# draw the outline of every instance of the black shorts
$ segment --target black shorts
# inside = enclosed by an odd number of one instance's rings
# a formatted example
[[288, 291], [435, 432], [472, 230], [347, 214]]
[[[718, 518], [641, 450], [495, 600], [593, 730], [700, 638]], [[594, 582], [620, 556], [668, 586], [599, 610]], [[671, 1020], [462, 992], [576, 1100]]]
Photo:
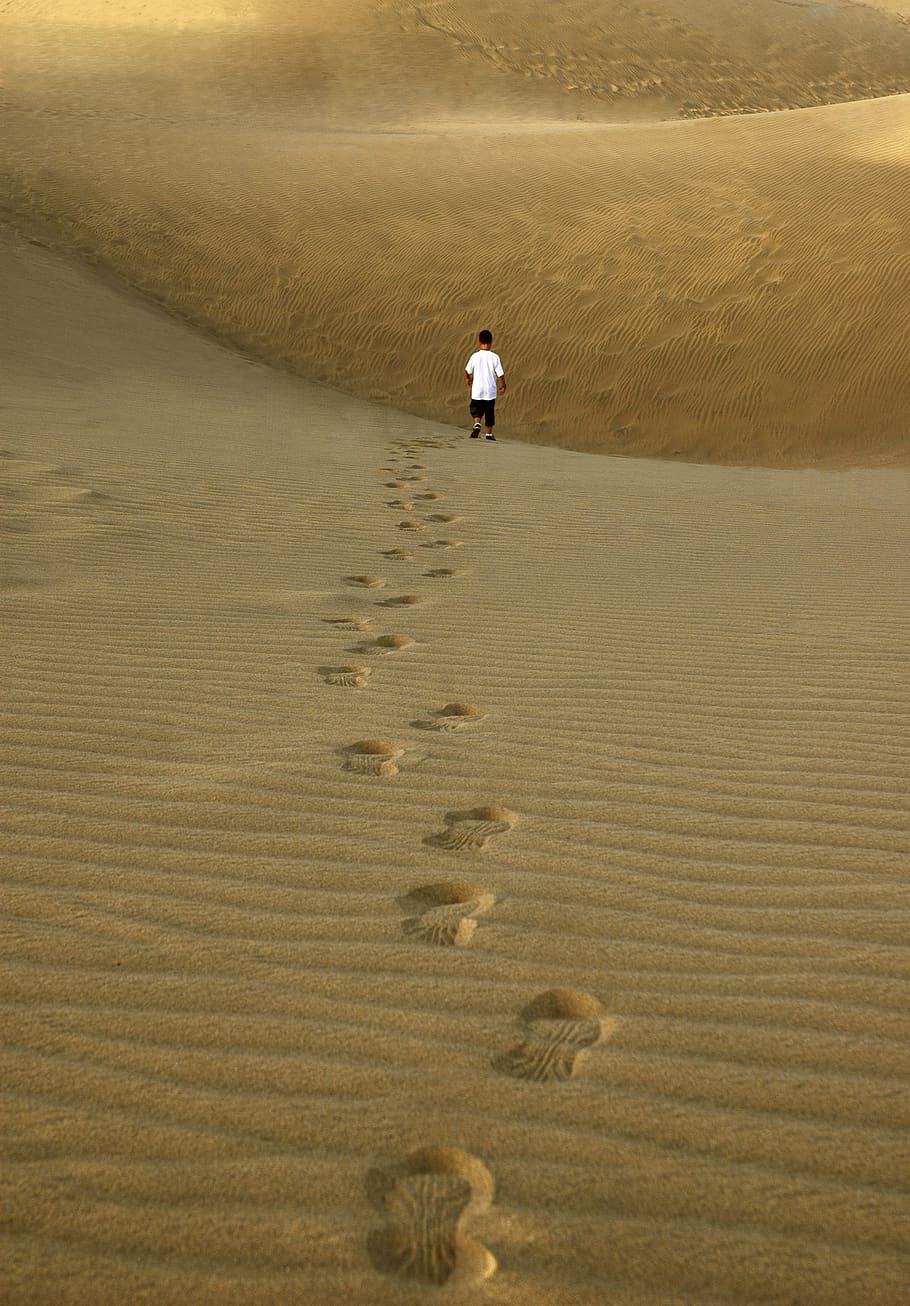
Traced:
[[491, 428], [495, 423], [495, 399], [487, 400], [472, 398], [470, 402], [470, 413], [472, 417], [476, 419], [483, 418], [486, 426]]

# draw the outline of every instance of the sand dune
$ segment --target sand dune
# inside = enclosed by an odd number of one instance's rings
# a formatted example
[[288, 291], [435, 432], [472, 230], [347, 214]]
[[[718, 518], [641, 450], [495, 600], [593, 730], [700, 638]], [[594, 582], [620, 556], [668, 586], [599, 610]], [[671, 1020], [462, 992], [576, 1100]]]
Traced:
[[[901, 649], [907, 477], [898, 472], [798, 473], [685, 466], [454, 442], [451, 430], [343, 398], [244, 362], [33, 243], [4, 246], [4, 648], [6, 904], [11, 926], [4, 1020], [9, 1147], [4, 1300], [11, 1302], [411, 1302], [416, 1283], [484, 1282], [484, 1300], [516, 1303], [903, 1302], [905, 1044], [907, 715]], [[410, 487], [422, 530], [401, 532], [387, 480]]]
[[[501, 68], [472, 46], [506, 21], [497, 6], [376, 6], [353, 0], [330, 14], [314, 6], [292, 41], [288, 6], [236, 12], [233, 28], [215, 12], [202, 49], [159, 35], [124, 25], [102, 46], [89, 11], [85, 33], [71, 23], [65, 38], [95, 58], [64, 79], [47, 61], [62, 57], [45, 24], [20, 25], [2, 160], [13, 206], [166, 305], [226, 340], [320, 381], [439, 420], [462, 420], [461, 364], [481, 321], [495, 329], [514, 382], [505, 412], [513, 436], [577, 449], [783, 466], [906, 463], [909, 391], [901, 353], [910, 328], [910, 287], [903, 243], [910, 99], [900, 95], [797, 112], [618, 126], [616, 110], [576, 81], [566, 49], [557, 40], [540, 77], [521, 62], [551, 26], [541, 8], [526, 6]], [[882, 76], [866, 84], [869, 95], [910, 84], [910, 28], [858, 5], [825, 7], [825, 14], [773, 3], [778, 59], [764, 70], [766, 96], [732, 108], [775, 104], [811, 82], [807, 68], [780, 62], [809, 57], [814, 45], [795, 39], [808, 23], [853, 69], [864, 66], [851, 24], [885, 24], [869, 59]], [[671, 10], [649, 29], [651, 67], [661, 50], [676, 51], [678, 77], [691, 85], [696, 61]], [[759, 14], [755, 30], [730, 24], [730, 77], [746, 86], [737, 61], [767, 47]], [[607, 49], [600, 5], [573, 8], [573, 41]], [[723, 18], [698, 11], [702, 46], [717, 63], [712, 34]], [[626, 41], [644, 49], [633, 7], [619, 7]], [[837, 99], [858, 87], [820, 84], [817, 98]], [[425, 20], [431, 12], [453, 28], [445, 40]], [[897, 62], [885, 78], [884, 47]], [[568, 121], [591, 110], [601, 121]], [[723, 107], [703, 97], [699, 112]], [[471, 12], [471, 39], [459, 36]]]
[[627, 0], [605, 5], [599, 0], [574, 0], [557, 8], [526, 0], [517, 4], [494, 0], [393, 0], [393, 8], [405, 21], [426, 27], [468, 56], [479, 57], [495, 69], [567, 88], [618, 105], [650, 100], [685, 118], [827, 104], [905, 91], [910, 70], [910, 30], [891, 15], [860, 4], [791, 4], [768, 0], [657, 0], [645, 7]]
[[[3, 207], [0, 213], [0, 665], [3, 669], [0, 817], [8, 946], [3, 978], [4, 1208], [0, 1296], [13, 1306], [409, 1304], [448, 1294], [504, 1306], [902, 1306], [907, 1297], [907, 541], [906, 214], [910, 91], [906, 4], [720, 4], [460, 3], [0, 0]], [[511, 375], [497, 444], [467, 441], [461, 364], [482, 321], [494, 327]]]

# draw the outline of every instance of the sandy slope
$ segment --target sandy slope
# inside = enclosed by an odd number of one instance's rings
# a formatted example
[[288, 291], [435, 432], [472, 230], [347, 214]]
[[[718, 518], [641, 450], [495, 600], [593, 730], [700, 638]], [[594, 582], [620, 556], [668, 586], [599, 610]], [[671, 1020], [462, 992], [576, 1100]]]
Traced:
[[[5, 905], [14, 923], [3, 981], [6, 1118], [4, 1300], [11, 1303], [414, 1302], [406, 1268], [471, 1275], [500, 1265], [474, 1300], [519, 1304], [898, 1303], [904, 1300], [905, 1050], [907, 721], [902, 647], [907, 474], [749, 471], [607, 459], [531, 447], [452, 442], [452, 430], [369, 407], [244, 362], [38, 246], [4, 243], [3, 586]], [[372, 754], [346, 751], [359, 740], [388, 740], [397, 774], [364, 774]], [[362, 687], [326, 683], [344, 665], [371, 669]], [[425, 1152], [410, 1176], [399, 1168], [416, 1150], [456, 1147], [479, 1161]], [[475, 703], [477, 716], [438, 716], [449, 702]], [[407, 895], [440, 882], [435, 901]]]
[[[0, 15], [12, 52], [5, 94], [10, 109], [0, 159], [12, 205], [208, 330], [314, 378], [437, 419], [462, 420], [461, 364], [481, 323], [494, 327], [514, 383], [506, 412], [513, 435], [579, 449], [770, 465], [905, 464], [910, 393], [902, 347], [910, 332], [910, 286], [905, 245], [910, 99], [898, 95], [795, 112], [619, 125], [624, 118], [808, 103], [910, 88], [910, 27], [869, 7], [770, 5], [735, 23], [736, 6], [658, 7], [643, 32], [637, 6], [603, 7], [577, 3], [555, 33], [552, 7], [519, 5], [506, 46], [493, 40], [507, 20], [497, 3], [413, 5], [347, 0], [339, 6], [305, 6], [294, 26], [289, 4], [215, 7], [191, 6], [178, 37], [165, 21], [101, 26], [101, 10], [82, 11], [8, 3]], [[604, 68], [581, 79], [573, 62], [581, 49], [621, 57], [629, 95], [603, 97]], [[635, 68], [661, 69], [659, 95], [633, 81]], [[707, 90], [719, 67], [746, 98]], [[139, 20], [136, 6], [115, 6], [116, 13]], [[844, 67], [866, 81], [837, 81]]]
[[[633, 4], [375, 0], [1, 0], [0, 608], [0, 833], [5, 869], [1, 1297], [15, 1306], [414, 1304], [460, 1278], [466, 1300], [509, 1306], [899, 1306], [907, 1285], [907, 527], [907, 425], [909, 86], [906, 4], [661, 1]], [[497, 446], [437, 420], [465, 418], [461, 363], [482, 320], [495, 327], [511, 376]], [[281, 368], [229, 351], [179, 317]], [[358, 393], [354, 399], [306, 383], [294, 371]]]

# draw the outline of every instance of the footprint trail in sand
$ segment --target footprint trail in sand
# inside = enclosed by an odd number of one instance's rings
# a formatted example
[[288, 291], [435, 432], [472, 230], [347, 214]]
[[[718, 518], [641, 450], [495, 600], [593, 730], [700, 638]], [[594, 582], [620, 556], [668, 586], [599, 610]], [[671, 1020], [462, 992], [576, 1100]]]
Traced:
[[[463, 1232], [467, 1216], [488, 1210], [494, 1185], [488, 1169], [476, 1158], [453, 1147], [417, 1152], [404, 1164], [387, 1172], [373, 1171], [367, 1185], [387, 1224], [369, 1236], [368, 1250], [374, 1267], [386, 1275], [435, 1286], [477, 1284], [492, 1274], [497, 1264], [491, 1252]], [[590, 1050], [604, 1041], [613, 1028], [597, 998], [577, 990], [553, 989], [541, 994], [522, 1011], [522, 1039], [491, 1062], [490, 1069], [534, 1083], [559, 1082], [577, 1076]], [[444, 880], [426, 883], [403, 893], [401, 933], [413, 943], [446, 949], [463, 949], [474, 940], [480, 921], [496, 903], [495, 893], [470, 880]], [[424, 845], [442, 853], [474, 858], [515, 828], [519, 816], [506, 806], [488, 804], [447, 812], [443, 818], [443, 829], [423, 839]], [[342, 747], [343, 769], [356, 775], [407, 783], [401, 764], [409, 745], [386, 738], [365, 738]], [[473, 702], [452, 701], [409, 724], [416, 731], [455, 735], [480, 725], [489, 715]], [[393, 490], [425, 479], [426, 464], [409, 462], [416, 445], [403, 445], [389, 455], [382, 471], [400, 462], [405, 467], [383, 486]], [[382, 632], [351, 651], [387, 656], [422, 647], [412, 635]], [[367, 666], [351, 665], [323, 669], [324, 678], [332, 685], [363, 688], [372, 672]], [[374, 601], [374, 607], [408, 612], [427, 603], [420, 593], [400, 593]], [[370, 632], [371, 617], [354, 613], [324, 618], [325, 623], [341, 631]], [[397, 521], [397, 530], [420, 531], [429, 523], [462, 522], [462, 514], [434, 511], [423, 520], [412, 518]], [[386, 578], [367, 573], [353, 573], [342, 578], [347, 586], [372, 591], [388, 586]], [[451, 580], [466, 573], [461, 568], [434, 567], [420, 573], [432, 581]], [[397, 546], [379, 550], [383, 557], [402, 564], [414, 564], [413, 551]], [[445, 497], [443, 491], [429, 488], [413, 496], [428, 505]], [[421, 547], [439, 549], [464, 546], [461, 540], [435, 539]], [[386, 506], [407, 509], [411, 502], [394, 498]]]

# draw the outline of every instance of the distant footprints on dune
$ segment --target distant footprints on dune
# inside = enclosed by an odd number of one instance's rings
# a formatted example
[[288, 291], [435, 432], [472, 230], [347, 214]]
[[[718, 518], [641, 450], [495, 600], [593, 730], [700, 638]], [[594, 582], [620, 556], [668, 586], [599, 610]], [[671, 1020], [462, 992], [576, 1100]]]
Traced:
[[403, 901], [403, 905], [415, 913], [402, 920], [402, 929], [406, 936], [418, 941], [440, 946], [465, 946], [470, 942], [477, 928], [476, 918], [489, 910], [496, 901], [493, 896], [474, 884], [460, 881], [444, 881], [426, 885], [411, 891]]
[[399, 774], [398, 760], [404, 755], [405, 749], [396, 743], [379, 739], [358, 740], [344, 749], [345, 757], [344, 769], [361, 774], [389, 778]]
[[[498, 1264], [489, 1249], [465, 1231], [468, 1219], [482, 1215], [493, 1204], [494, 1182], [489, 1170], [476, 1156], [453, 1148], [426, 1148], [412, 1154], [400, 1165], [370, 1172], [366, 1183], [369, 1196], [383, 1217], [383, 1227], [370, 1233], [367, 1251], [376, 1270], [412, 1284], [436, 1287], [475, 1287], [491, 1276]], [[604, 1043], [615, 1027], [599, 999], [578, 989], [551, 989], [539, 994], [520, 1012], [518, 1037], [492, 1059], [492, 1067], [509, 1078], [534, 1084], [563, 1083], [581, 1074], [593, 1049]], [[483, 917], [495, 906], [495, 896], [472, 880], [439, 880], [412, 889], [400, 898], [402, 935], [411, 943], [438, 948], [464, 948], [474, 940]], [[441, 829], [423, 839], [431, 849], [458, 854], [478, 854], [515, 828], [519, 815], [505, 807], [491, 804], [445, 813]], [[427, 481], [422, 463], [408, 462], [422, 442], [401, 442], [387, 464], [397, 466], [386, 487], [406, 494], [386, 502], [393, 509], [419, 511], [423, 515], [397, 520], [397, 530], [418, 533], [431, 524], [461, 522], [460, 514], [432, 509], [444, 495], [424, 484], [417, 493], [412, 486]], [[407, 744], [390, 739], [359, 739], [341, 749], [343, 769], [360, 776], [389, 780], [406, 771]], [[397, 654], [417, 647], [411, 635], [372, 633], [370, 618], [352, 614], [325, 619], [339, 629], [364, 633], [364, 641], [348, 651], [369, 658]], [[465, 701], [451, 701], [411, 723], [415, 729], [450, 734], [478, 726], [488, 715], [479, 705]], [[354, 664], [320, 669], [331, 685], [364, 687], [372, 673], [368, 666]], [[428, 601], [417, 593], [375, 595], [371, 611], [412, 607]], [[386, 578], [365, 573], [344, 577], [346, 585], [371, 590], [386, 589]], [[450, 580], [465, 574], [461, 568], [428, 565], [421, 575], [433, 581]], [[460, 538], [443, 537], [424, 541], [419, 547], [436, 550], [462, 547]], [[396, 562], [414, 562], [414, 551], [399, 547], [381, 551], [383, 557]], [[443, 591], [433, 586], [432, 597], [439, 598]]]
[[494, 1066], [505, 1074], [532, 1082], [567, 1081], [581, 1071], [590, 1049], [605, 1041], [614, 1028], [614, 1022], [608, 1018], [601, 1003], [590, 994], [570, 989], [553, 989], [540, 994], [522, 1011], [523, 1036], [520, 1042], [494, 1060]]
[[413, 721], [415, 728], [443, 732], [459, 731], [477, 724], [485, 719], [487, 714], [478, 706], [468, 703], [453, 702], [446, 704], [429, 718]]
[[377, 637], [373, 642], [372, 646], [376, 651], [385, 656], [408, 649], [416, 647], [416, 640], [411, 637], [398, 634], [384, 634]]
[[355, 665], [344, 665], [340, 666], [320, 668], [320, 673], [327, 684], [335, 686], [361, 688], [366, 686], [372, 673], [370, 667]]
[[[26, 535], [35, 530], [42, 530], [46, 537], [58, 540], [92, 531], [112, 504], [111, 496], [87, 486], [71, 482], [76, 469], [20, 456], [12, 450], [0, 450], [3, 486], [0, 495], [0, 531], [7, 536], [11, 548], [16, 536]], [[0, 588], [9, 588], [5, 570], [0, 580]]]
[[426, 1148], [412, 1154], [404, 1164], [390, 1171], [374, 1170], [367, 1177], [367, 1195], [385, 1219], [385, 1228], [373, 1232], [368, 1239], [368, 1251], [375, 1269], [404, 1280], [432, 1286], [469, 1287], [490, 1278], [498, 1266], [495, 1258], [486, 1247], [466, 1234], [464, 1226], [468, 1218], [483, 1215], [492, 1205], [496, 1185], [487, 1167], [476, 1157], [455, 1148]]
[[516, 814], [505, 807], [495, 806], [482, 806], [477, 808], [447, 813], [444, 818], [446, 829], [429, 837], [426, 842], [433, 846], [455, 852], [480, 851], [491, 839], [511, 831], [518, 819]]
[[379, 601], [376, 606], [386, 607], [390, 608], [414, 606], [420, 605], [426, 601], [422, 596], [415, 594], [402, 594], [404, 595], [390, 596], [389, 598]]
[[375, 589], [385, 587], [387, 583], [386, 579], [378, 576], [367, 574], [353, 575], [345, 577], [345, 582], [353, 587]]
[[324, 619], [325, 624], [331, 625], [337, 629], [345, 630], [349, 630], [361, 632], [369, 630], [372, 624], [372, 619], [366, 616], [350, 615], [340, 617]]

